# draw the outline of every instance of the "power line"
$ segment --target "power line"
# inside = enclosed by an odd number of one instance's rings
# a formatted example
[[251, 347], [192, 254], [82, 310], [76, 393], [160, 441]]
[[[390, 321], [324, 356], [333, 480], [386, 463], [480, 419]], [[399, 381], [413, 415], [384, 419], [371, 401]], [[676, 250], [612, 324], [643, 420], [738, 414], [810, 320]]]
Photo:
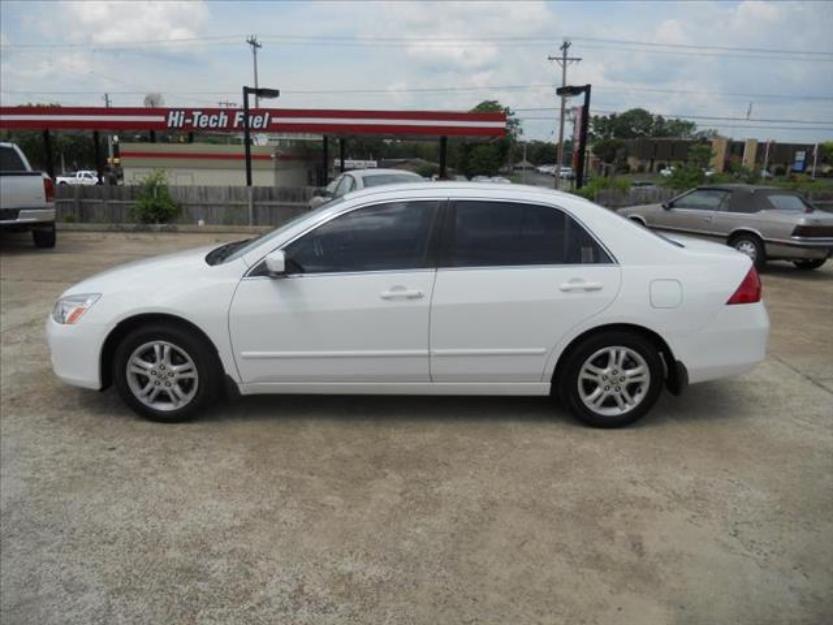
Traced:
[[[730, 126], [745, 130], [755, 130], [757, 129], [803, 131], [828, 131], [833, 132], [833, 126], [782, 126], [760, 125], [750, 125], [731, 123], [733, 124], [714, 124], [717, 126]], [[528, 121], [547, 121], [552, 118], [547, 117], [518, 117], [517, 119], [523, 122]], [[677, 118], [685, 120], [687, 118]]]
[[[503, 36], [470, 38], [462, 37], [369, 37], [326, 35], [299, 35], [273, 34], [261, 36], [263, 40], [291, 45], [368, 46], [400, 46], [445, 47], [478, 46], [490, 44], [512, 47], [550, 46], [551, 38], [543, 36]], [[614, 44], [618, 52], [629, 49], [621, 46], [630, 46], [629, 51], [641, 51], [645, 48], [653, 49], [654, 53], [705, 56], [736, 56], [740, 58], [765, 58], [771, 60], [833, 61], [833, 50], [812, 50], [684, 44], [591, 37], [573, 36], [572, 39], [588, 42], [587, 47], [606, 48], [595, 44]], [[116, 42], [2, 44], [1, 49], [30, 49], [83, 48], [94, 50], [124, 50], [149, 46], [222, 45], [234, 45], [240, 35], [224, 35], [168, 39]]]
[[[691, 119], [725, 121], [742, 121], [772, 123], [818, 124], [829, 124], [833, 125], [833, 120], [803, 120], [778, 118], [772, 119], [719, 116], [698, 115], [694, 114], [664, 113], [659, 113], [651, 112], [652, 116], [661, 116], [665, 118]], [[530, 107], [528, 108], [514, 108], [513, 111], [518, 112], [551, 111], [559, 110], [555, 107]], [[618, 115], [626, 111], [601, 110], [596, 109], [595, 113], [616, 114]]]
[[747, 52], [777, 54], [795, 54], [818, 55], [833, 56], [833, 51], [829, 50], [824, 51], [808, 50], [764, 48], [746, 47], [734, 47], [714, 45], [692, 44], [679, 44], [659, 42], [641, 41], [574, 36], [572, 39], [586, 41], [608, 43], [628, 45], [637, 44], [641, 46], [652, 47], [662, 47], [686, 49], [701, 50], [714, 50], [738, 52]]
[[[281, 90], [284, 95], [353, 94], [377, 94], [478, 92], [496, 90], [508, 91], [521, 90], [554, 89], [552, 83], [532, 83], [516, 85], [484, 85], [473, 87], [439, 87], [344, 89], [298, 89]], [[771, 94], [728, 92], [701, 90], [644, 88], [625, 86], [594, 86], [594, 90], [605, 91], [694, 95], [708, 95], [737, 98], [802, 100], [815, 101], [833, 101], [833, 95]], [[12, 90], [0, 88], [0, 92], [10, 94], [77, 95], [99, 93], [99, 90]], [[162, 90], [166, 93], [173, 95], [236, 95], [239, 90], [231, 89], [228, 90], [198, 90], [192, 91]], [[130, 90], [115, 91], [111, 90], [111, 94], [129, 95], [144, 93], [144, 91]]]

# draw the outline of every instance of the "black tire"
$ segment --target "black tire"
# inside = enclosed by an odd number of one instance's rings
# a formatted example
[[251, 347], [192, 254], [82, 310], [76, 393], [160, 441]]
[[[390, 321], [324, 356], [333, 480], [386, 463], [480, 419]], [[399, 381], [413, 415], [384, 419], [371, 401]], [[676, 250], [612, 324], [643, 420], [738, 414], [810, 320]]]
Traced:
[[35, 246], [39, 248], [54, 248], [56, 243], [56, 231], [54, 223], [48, 228], [37, 228], [32, 230], [33, 240]]
[[[612, 330], [592, 335], [576, 345], [564, 356], [565, 360], [558, 366], [558, 379], [554, 381], [559, 399], [577, 419], [590, 426], [602, 428], [612, 428], [621, 427], [632, 423], [644, 415], [655, 403], [659, 397], [664, 383], [664, 366], [658, 349], [651, 340], [635, 332]], [[604, 415], [590, 409], [581, 398], [579, 391], [579, 374], [586, 361], [599, 351], [609, 347], [623, 347], [634, 351], [644, 360], [650, 374], [647, 388], [636, 405], [625, 412], [615, 415]]]
[[[134, 330], [125, 336], [116, 348], [112, 364], [112, 379], [123, 401], [138, 415], [153, 421], [172, 423], [190, 420], [217, 398], [222, 388], [223, 379], [220, 362], [212, 346], [194, 332], [174, 324], [155, 323]], [[191, 399], [181, 407], [165, 410], [156, 409], [140, 401], [131, 388], [127, 375], [127, 366], [128, 360], [136, 349], [145, 344], [155, 341], [163, 341], [176, 347], [190, 357], [197, 370], [196, 391]], [[158, 390], [167, 393], [163, 388]]]
[[815, 259], [799, 260], [793, 261], [796, 268], [800, 270], [814, 270], [819, 268], [824, 265], [827, 259]]
[[[757, 271], [762, 272], [766, 264], [766, 254], [764, 245], [760, 238], [753, 234], [742, 233], [734, 236], [729, 240], [729, 245], [737, 250], [750, 256]], [[754, 256], [747, 252], [754, 249]]]

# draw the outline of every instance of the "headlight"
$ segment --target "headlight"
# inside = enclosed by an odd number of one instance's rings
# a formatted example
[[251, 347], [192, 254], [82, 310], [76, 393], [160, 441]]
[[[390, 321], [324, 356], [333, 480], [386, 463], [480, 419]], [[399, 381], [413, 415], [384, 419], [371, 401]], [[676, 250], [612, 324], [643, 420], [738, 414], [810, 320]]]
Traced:
[[71, 325], [77, 323], [80, 319], [95, 302], [100, 298], [101, 294], [79, 294], [65, 297], [58, 300], [55, 305], [52, 313], [52, 317], [58, 324], [67, 324]]

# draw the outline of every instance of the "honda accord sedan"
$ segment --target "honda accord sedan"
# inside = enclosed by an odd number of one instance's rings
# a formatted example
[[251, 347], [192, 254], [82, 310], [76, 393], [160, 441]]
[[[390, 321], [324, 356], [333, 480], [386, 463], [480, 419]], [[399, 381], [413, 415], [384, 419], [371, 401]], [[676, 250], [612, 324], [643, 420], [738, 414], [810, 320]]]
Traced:
[[191, 419], [227, 390], [244, 395], [270, 393], [516, 395], [555, 395], [577, 418], [590, 425], [608, 427], [627, 425], [647, 412], [664, 389], [678, 395], [686, 385], [743, 373], [764, 358], [769, 326], [758, 277], [749, 257], [724, 246], [695, 239], [662, 237], [612, 212], [570, 194], [525, 186], [452, 182], [432, 184], [401, 184], [349, 193], [259, 238], [144, 260], [112, 269], [73, 286], [60, 297], [46, 323], [54, 372], [68, 384], [98, 390], [114, 385], [126, 403], [140, 415], [160, 422]]

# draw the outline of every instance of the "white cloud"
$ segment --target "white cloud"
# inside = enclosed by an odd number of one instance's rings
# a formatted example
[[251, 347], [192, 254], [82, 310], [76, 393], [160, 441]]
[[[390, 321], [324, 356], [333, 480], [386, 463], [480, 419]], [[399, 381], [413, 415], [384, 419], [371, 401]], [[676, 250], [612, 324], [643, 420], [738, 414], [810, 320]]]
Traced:
[[202, 0], [159, 2], [106, 2], [85, 0], [62, 2], [59, 6], [61, 27], [73, 41], [106, 44], [138, 41], [183, 39], [196, 36], [205, 24], [209, 15], [207, 5]]

